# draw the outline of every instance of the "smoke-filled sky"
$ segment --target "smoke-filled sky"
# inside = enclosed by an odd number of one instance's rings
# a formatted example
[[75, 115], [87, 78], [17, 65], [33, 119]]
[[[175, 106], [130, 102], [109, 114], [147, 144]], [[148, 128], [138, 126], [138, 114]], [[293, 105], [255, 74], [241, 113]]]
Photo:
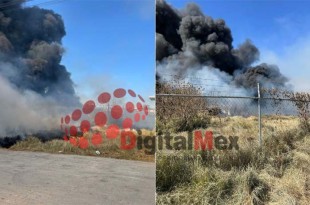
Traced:
[[206, 15], [216, 19], [220, 18], [225, 20], [226, 25], [230, 28], [233, 39], [232, 46], [236, 48], [248, 38], [258, 48], [260, 55], [260, 59], [252, 64], [257, 65], [261, 63], [276, 64], [280, 69], [281, 73], [289, 79], [289, 83], [292, 84], [294, 89], [298, 91], [305, 91], [310, 92], [310, 85], [308, 79], [310, 75], [310, 61], [307, 60], [310, 55], [310, 22], [310, 16], [308, 9], [310, 6], [310, 1], [281, 1], [277, 0], [269, 1], [248, 1], [250, 0], [228, 1], [221, 0], [215, 1], [198, 1], [168, 0], [167, 2], [175, 8], [179, 10], [184, 10], [189, 2], [193, 2], [197, 4], [202, 12]]
[[[66, 34], [63, 39], [63, 44], [65, 51], [62, 62], [70, 72], [78, 94], [83, 102], [90, 98], [94, 98], [104, 90], [112, 90], [119, 87], [129, 88], [134, 90], [142, 95], [148, 100], [148, 96], [154, 95], [155, 83], [154, 77], [155, 69], [154, 59], [155, 51], [154, 39], [155, 19], [154, 13], [155, 5], [153, 0], [106, 0], [102, 1], [98, 0], [67, 0], [52, 4], [42, 4], [40, 7], [51, 9], [62, 16], [65, 24]], [[40, 2], [46, 2], [46, 0], [35, 0], [26, 4], [31, 5]]]
[[119, 87], [133, 90], [148, 100], [148, 96], [154, 95], [155, 80], [154, 59], [155, 50], [154, 45], [154, 2], [150, 0], [117, 1], [73, 0], [58, 1], [36, 0], [29, 1], [25, 0], [0, 0], [0, 83], [1, 87], [0, 114], [0, 136], [34, 133], [41, 130], [58, 129], [60, 121], [60, 115], [71, 113], [73, 108], [78, 108], [89, 99], [96, 99], [100, 93], [112, 91]]

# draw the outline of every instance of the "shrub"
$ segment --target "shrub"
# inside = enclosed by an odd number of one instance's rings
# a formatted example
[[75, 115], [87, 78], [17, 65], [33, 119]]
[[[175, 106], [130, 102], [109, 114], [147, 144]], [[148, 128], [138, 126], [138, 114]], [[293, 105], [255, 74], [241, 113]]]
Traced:
[[[207, 100], [203, 98], [199, 97], [191, 97], [193, 98], [176, 96], [171, 97], [165, 96], [157, 96], [156, 103], [157, 129], [157, 131], [162, 132], [171, 131], [169, 132], [174, 132], [191, 131], [198, 128], [206, 128], [210, 122], [210, 117], [209, 113], [207, 109], [208, 107]], [[197, 95], [201, 95], [201, 90], [195, 86], [188, 84], [178, 85], [173, 85], [165, 83], [157, 83], [157, 87], [156, 92], [162, 94], [174, 94]]]

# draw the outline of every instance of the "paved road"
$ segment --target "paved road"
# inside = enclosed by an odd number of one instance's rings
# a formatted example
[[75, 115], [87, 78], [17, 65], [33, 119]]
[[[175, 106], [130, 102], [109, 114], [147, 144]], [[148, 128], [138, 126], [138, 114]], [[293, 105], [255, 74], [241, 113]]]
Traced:
[[155, 164], [153, 163], [112, 159], [82, 156], [39, 153], [27, 152], [15, 152], [0, 149], [0, 205], [48, 205], [52, 204], [59, 205], [77, 205], [81, 204], [86, 205], [132, 204], [137, 205], [142, 204], [144, 205], [155, 204]]

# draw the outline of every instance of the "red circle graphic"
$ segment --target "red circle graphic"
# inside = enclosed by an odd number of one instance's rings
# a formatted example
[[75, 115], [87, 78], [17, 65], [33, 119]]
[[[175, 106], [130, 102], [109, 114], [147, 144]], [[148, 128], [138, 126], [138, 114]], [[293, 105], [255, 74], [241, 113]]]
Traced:
[[79, 139], [79, 143], [78, 143], [80, 148], [83, 149], [89, 148], [88, 147], [88, 140], [84, 137], [80, 137]]
[[89, 121], [85, 120], [83, 120], [80, 125], [80, 130], [84, 133], [89, 131], [91, 126]]
[[114, 139], [118, 136], [120, 131], [118, 126], [114, 124], [113, 124], [109, 126], [106, 131], [106, 137], [109, 139]]
[[72, 116], [72, 120], [77, 121], [81, 118], [82, 113], [80, 109], [77, 109], [73, 111]]
[[76, 147], [78, 146], [77, 139], [74, 137], [70, 137], [69, 141], [71, 145], [72, 145]]
[[91, 140], [92, 144], [96, 146], [102, 143], [103, 140], [101, 134], [99, 133], [94, 133]]
[[92, 112], [95, 108], [95, 102], [91, 100], [87, 101], [84, 105], [82, 109], [84, 114], [88, 114]]
[[140, 111], [140, 113], [143, 109], [143, 107], [141, 103], [139, 102], [138, 101], [137, 106], [138, 111]]
[[65, 118], [65, 123], [68, 124], [70, 123], [70, 116], [68, 114]]
[[113, 93], [116, 98], [121, 98], [125, 96], [126, 94], [126, 90], [122, 88], [119, 88], [115, 90], [114, 93]]
[[126, 105], [126, 110], [130, 113], [132, 113], [134, 110], [134, 104], [131, 102], [127, 102]]
[[135, 97], [136, 97], [136, 94], [133, 90], [129, 89], [128, 92], [130, 96]]
[[123, 111], [121, 107], [122, 106], [116, 105], [112, 107], [111, 111], [111, 115], [114, 119], [118, 119], [122, 117]]
[[109, 93], [105, 92], [103, 93], [101, 93], [98, 97], [98, 102], [102, 104], [109, 102], [111, 98], [111, 95]]
[[133, 123], [132, 119], [128, 118], [126, 118], [122, 123], [123, 130], [124, 129], [130, 129], [132, 127]]
[[71, 126], [70, 129], [70, 136], [77, 136], [77, 130], [76, 126]]
[[142, 102], [146, 102], [145, 101], [141, 95], [138, 95], [138, 96]]
[[98, 112], [95, 116], [95, 124], [98, 126], [103, 127], [107, 122], [107, 117], [105, 113], [103, 112]]
[[144, 108], [144, 112], [147, 117], [148, 114], [148, 108], [145, 104]]
[[135, 122], [139, 122], [140, 120], [140, 114], [138, 113], [136, 113], [134, 117]]

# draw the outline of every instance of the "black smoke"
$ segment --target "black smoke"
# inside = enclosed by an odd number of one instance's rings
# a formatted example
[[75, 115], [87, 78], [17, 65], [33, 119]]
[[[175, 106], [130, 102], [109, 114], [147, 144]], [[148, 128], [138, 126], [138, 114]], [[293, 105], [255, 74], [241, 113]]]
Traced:
[[[62, 39], [66, 33], [64, 23], [62, 17], [51, 10], [44, 9], [37, 7], [26, 7], [23, 0], [0, 0], [0, 108], [0, 136], [15, 136], [19, 135], [24, 136], [25, 133], [34, 134], [40, 131], [47, 131], [59, 129], [59, 116], [63, 115], [68, 110], [72, 110], [72, 107], [80, 106], [79, 99], [75, 93], [74, 84], [65, 66], [61, 65], [61, 61], [65, 50], [62, 44]], [[11, 141], [3, 141], [7, 144]]]
[[158, 75], [162, 73], [172, 73], [178, 76], [186, 75], [186, 73], [205, 68], [216, 68], [232, 77], [232, 84], [249, 89], [256, 87], [258, 82], [266, 86], [276, 87], [281, 86], [285, 86], [288, 80], [280, 73], [279, 69], [271, 65], [263, 64], [256, 66], [252, 65], [259, 60], [259, 50], [249, 39], [235, 49], [232, 44], [233, 40], [231, 31], [223, 19], [214, 19], [205, 15], [196, 4], [188, 4], [186, 8], [182, 10], [177, 10], [168, 4], [163, 0], [156, 0], [156, 55]]
[[279, 87], [283, 86], [283, 85], [287, 80], [287, 78], [281, 74], [278, 67], [274, 65], [269, 65], [264, 63], [257, 66], [248, 68], [245, 72], [235, 77], [235, 81], [236, 85], [244, 87], [256, 87], [258, 81], [259, 82], [263, 82], [265, 86], [272, 87], [272, 86]]
[[9, 148], [18, 142], [22, 140], [22, 137], [20, 136], [16, 136], [12, 137], [8, 137], [0, 138], [0, 147], [5, 148]]
[[[54, 131], [50, 131], [38, 132], [29, 136], [34, 137], [38, 139], [43, 143], [56, 139], [61, 140], [59, 139], [63, 139], [62, 136], [62, 132], [61, 132], [57, 130], [52, 130]], [[27, 139], [23, 136], [18, 135], [16, 136], [4, 137], [0, 138], [0, 147], [5, 148], [9, 148], [11, 147], [20, 141]]]
[[61, 40], [66, 35], [64, 24], [61, 16], [50, 10], [42, 9], [38, 7], [23, 7], [23, 0], [12, 1], [4, 0], [0, 0], [0, 75], [5, 78], [20, 91], [30, 90], [42, 96], [47, 96], [55, 98], [62, 104], [79, 105], [79, 100], [75, 93], [70, 75], [64, 66], [60, 64], [64, 50]]

